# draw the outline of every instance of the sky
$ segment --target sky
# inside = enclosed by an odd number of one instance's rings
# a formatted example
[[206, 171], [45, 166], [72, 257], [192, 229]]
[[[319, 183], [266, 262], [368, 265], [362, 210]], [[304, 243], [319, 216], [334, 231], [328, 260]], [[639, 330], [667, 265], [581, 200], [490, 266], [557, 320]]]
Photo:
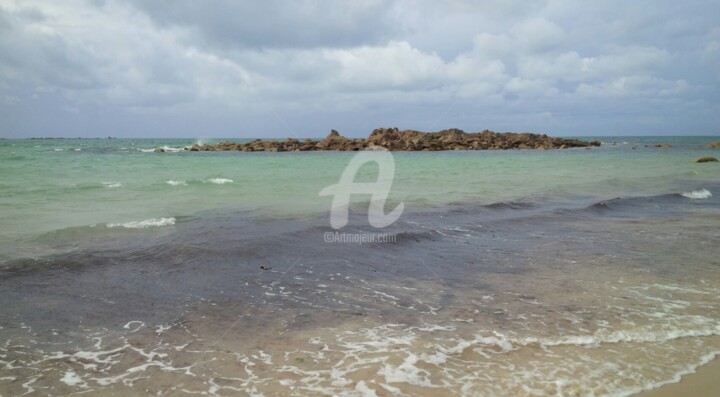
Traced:
[[0, 0], [0, 137], [17, 138], [34, 136], [239, 138], [260, 137], [323, 137], [333, 128], [350, 137], [365, 137], [378, 126], [433, 131], [449, 128], [542, 133], [560, 136], [626, 135], [720, 135], [720, 1], [652, 1], [482, 0], [388, 0], [205, 1], [185, 0]]

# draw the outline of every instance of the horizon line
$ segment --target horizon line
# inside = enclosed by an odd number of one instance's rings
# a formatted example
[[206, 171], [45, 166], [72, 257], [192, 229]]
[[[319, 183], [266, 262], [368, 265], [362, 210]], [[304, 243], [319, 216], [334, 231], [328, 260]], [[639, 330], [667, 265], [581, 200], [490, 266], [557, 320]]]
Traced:
[[[201, 137], [197, 136], [176, 136], [172, 137], [152, 136], [55, 136], [50, 135], [46, 136], [10, 137], [0, 137], [0, 140], [32, 140], [55, 139], [102, 139], [106, 140], [121, 139], [224, 139], [286, 139], [290, 138], [301, 139], [323, 139], [323, 136], [307, 136], [298, 138], [285, 136], [269, 136], [265, 137], [257, 136], [205, 136]], [[587, 135], [581, 135], [561, 134], [553, 135], [545, 133], [531, 133], [539, 135], [547, 135], [551, 137], [574, 138], [616, 137], [707, 137], [720, 136], [720, 133], [695, 134], [640, 134], [636, 135], [624, 134], [609, 134]], [[365, 136], [358, 136], [346, 135], [340, 134], [350, 139], [363, 138], [368, 138]], [[532, 132], [513, 132], [519, 134]]]

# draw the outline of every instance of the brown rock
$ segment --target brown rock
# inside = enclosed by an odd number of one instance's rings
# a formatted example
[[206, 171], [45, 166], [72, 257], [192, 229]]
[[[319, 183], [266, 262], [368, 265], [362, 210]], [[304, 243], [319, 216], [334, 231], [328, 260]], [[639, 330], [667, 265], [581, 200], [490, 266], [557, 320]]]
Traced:
[[714, 157], [706, 156], [704, 157], [700, 157], [695, 160], [695, 163], [718, 162], [718, 159]]
[[324, 139], [316, 144], [315, 147], [321, 150], [345, 150], [349, 142], [347, 138], [341, 135], [335, 130], [331, 130], [331, 133]]
[[301, 141], [289, 137], [286, 141], [264, 141], [259, 139], [243, 144], [239, 144], [225, 141], [214, 145], [193, 146], [190, 150], [197, 151], [231, 150], [254, 151], [305, 151], [322, 150], [355, 151], [368, 149], [373, 150], [415, 151], [464, 150], [546, 149], [562, 149], [567, 148], [600, 146], [600, 142], [595, 141], [589, 142], [565, 138], [553, 138], [543, 135], [528, 133], [497, 133], [487, 130], [477, 133], [467, 133], [462, 130], [455, 128], [429, 133], [412, 130], [405, 130], [401, 131], [397, 128], [378, 128], [373, 131], [367, 139], [349, 139], [343, 136], [337, 130], [332, 130], [328, 136], [319, 142], [308, 139]]

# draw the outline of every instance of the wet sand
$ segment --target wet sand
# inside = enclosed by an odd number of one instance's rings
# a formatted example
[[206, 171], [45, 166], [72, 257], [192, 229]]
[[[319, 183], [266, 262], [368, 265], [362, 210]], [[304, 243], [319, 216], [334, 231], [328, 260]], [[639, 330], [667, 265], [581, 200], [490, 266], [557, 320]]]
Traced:
[[716, 397], [720, 391], [720, 362], [717, 358], [710, 363], [699, 368], [694, 373], [683, 376], [680, 382], [666, 385], [660, 388], [637, 394], [636, 397], [673, 397], [682, 396], [705, 397]]

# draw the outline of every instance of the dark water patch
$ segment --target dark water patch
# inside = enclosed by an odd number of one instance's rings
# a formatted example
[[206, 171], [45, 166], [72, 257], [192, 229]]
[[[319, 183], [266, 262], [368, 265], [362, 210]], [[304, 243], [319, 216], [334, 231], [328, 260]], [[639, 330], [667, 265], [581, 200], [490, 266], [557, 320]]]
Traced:
[[420, 243], [424, 241], [435, 241], [441, 239], [441, 235], [434, 231], [420, 230], [422, 231], [406, 231], [400, 232], [395, 234], [394, 244], [406, 245], [407, 244]]
[[[234, 299], [281, 307], [331, 308], [339, 310], [379, 311], [383, 305], [411, 308], [414, 298], [395, 293], [396, 299], [390, 299], [378, 292], [364, 291], [362, 281], [374, 283], [393, 280], [403, 286], [430, 280], [470, 288], [465, 279], [471, 266], [490, 272], [520, 272], [526, 269], [520, 265], [508, 266], [477, 256], [477, 244], [447, 232], [447, 218], [432, 223], [427, 219], [416, 219], [421, 222], [401, 222], [381, 231], [396, 235], [396, 242], [371, 244], [327, 243], [323, 241], [324, 233], [333, 230], [327, 226], [325, 218], [309, 221], [261, 221], [238, 217], [193, 216], [170, 227], [153, 230], [130, 230], [98, 229], [112, 237], [79, 245], [71, 252], [32, 259], [11, 260], [5, 263], [0, 271], [0, 295], [6, 303], [3, 314], [36, 326], [61, 327], [79, 323], [107, 326], [138, 319], [143, 320], [173, 319], [181, 313], [186, 304], [202, 299]], [[350, 224], [342, 233], [372, 233], [380, 231], [365, 226], [366, 218], [358, 214], [350, 217]], [[86, 228], [62, 231], [65, 238], [74, 239], [89, 232]], [[378, 294], [377, 301], [365, 302], [367, 294]], [[508, 243], [500, 256], [510, 252], [512, 244]], [[442, 300], [452, 300], [452, 293]]]
[[507, 201], [509, 202], [500, 202], [487, 205], [483, 207], [494, 210], [528, 210], [538, 208], [538, 204], [533, 203], [529, 202]]
[[[686, 236], [639, 234], [658, 214], [668, 212], [664, 209], [648, 209], [646, 198], [614, 200], [588, 209], [555, 211], [542, 208], [496, 210], [480, 206], [457, 207], [443, 211], [409, 211], [388, 228], [375, 229], [367, 225], [367, 213], [351, 212], [348, 226], [336, 231], [329, 226], [328, 215], [296, 220], [268, 219], [255, 212], [207, 211], [177, 219], [174, 225], [142, 229], [94, 227], [74, 228], [43, 236], [47, 245], [60, 240], [72, 245], [68, 252], [36, 258], [6, 261], [0, 271], [0, 298], [4, 303], [3, 315], [18, 321], [57, 328], [79, 323], [112, 326], [135, 320], [159, 322], [176, 320], [193, 301], [226, 299], [271, 308], [299, 310], [335, 310], [390, 315], [397, 311], [430, 310], [418, 300], [436, 308], [451, 305], [457, 299], [455, 291], [485, 291], [482, 274], [529, 275], [534, 265], [548, 263], [571, 272], [574, 266], [624, 266], [622, 258], [633, 258], [634, 266], [656, 268], [654, 253], [665, 254], [666, 243]], [[395, 241], [368, 244], [323, 241], [326, 232], [356, 234], [382, 233], [395, 235]], [[667, 206], [681, 206], [691, 199], [676, 195], [662, 195], [649, 201]], [[638, 225], [606, 216], [603, 211], [642, 215]], [[425, 291], [424, 282], [442, 286], [442, 291]], [[405, 287], [390, 291], [377, 286], [386, 284]], [[492, 216], [498, 212], [515, 215]], [[668, 267], [667, 272], [679, 271]]]
[[648, 217], [662, 218], [679, 216], [690, 211], [706, 208], [717, 207], [718, 201], [707, 189], [699, 189], [690, 192], [665, 194], [649, 196], [631, 197], [622, 197], [600, 201], [591, 205], [584, 210], [597, 215], [625, 217]]
[[24, 161], [29, 159], [29, 157], [20, 155], [13, 155], [15, 156], [10, 156], [2, 157], [2, 160], [13, 161]]
[[540, 208], [542, 204], [531, 201], [509, 200], [511, 201], [503, 201], [487, 204], [480, 204], [464, 201], [453, 202], [443, 208], [444, 211], [452, 214], [467, 213], [473, 213], [475, 214], [483, 210], [488, 210], [497, 212], [517, 210], [531, 210]]
[[615, 198], [598, 202], [588, 207], [589, 209], [608, 210], [621, 210], [627, 208], [650, 208], [655, 205], [661, 205], [665, 204], [670, 205], [681, 203], [682, 196], [678, 194], [665, 194], [662, 195], [637, 197]]

